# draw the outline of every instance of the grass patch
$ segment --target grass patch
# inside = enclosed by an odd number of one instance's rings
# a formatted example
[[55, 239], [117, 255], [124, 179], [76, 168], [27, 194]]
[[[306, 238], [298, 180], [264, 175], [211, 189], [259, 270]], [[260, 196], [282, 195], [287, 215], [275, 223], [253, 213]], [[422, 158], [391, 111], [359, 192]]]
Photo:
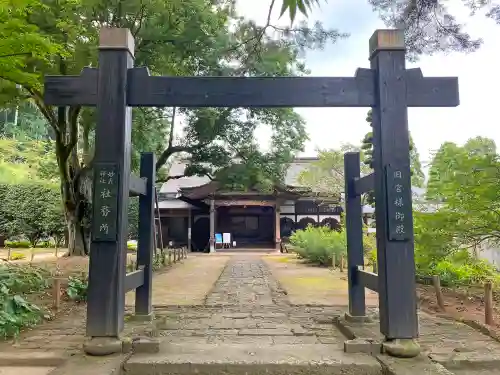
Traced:
[[310, 276], [306, 277], [287, 277], [280, 279], [281, 283], [288, 286], [292, 288], [298, 288], [311, 289], [320, 291], [343, 290], [347, 290], [347, 281], [332, 277], [324, 276]]
[[273, 255], [271, 256], [267, 256], [266, 259], [277, 263], [288, 263], [293, 262], [297, 260], [297, 258], [295, 255], [291, 255], [279, 256]]

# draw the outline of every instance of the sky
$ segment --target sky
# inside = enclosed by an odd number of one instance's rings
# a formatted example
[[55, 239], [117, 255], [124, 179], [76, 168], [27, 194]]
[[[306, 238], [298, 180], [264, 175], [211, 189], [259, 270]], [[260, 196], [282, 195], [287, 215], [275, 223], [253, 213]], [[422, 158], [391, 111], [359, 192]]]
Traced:
[[[497, 107], [500, 103], [497, 91], [500, 86], [500, 74], [494, 73], [500, 62], [500, 26], [482, 16], [468, 18], [468, 12], [459, 1], [454, 1], [456, 8], [451, 8], [452, 12], [466, 21], [468, 33], [475, 37], [481, 37], [485, 41], [480, 50], [471, 54], [444, 54], [421, 57], [417, 63], [407, 63], [407, 68], [420, 67], [425, 76], [459, 76], [460, 106], [451, 108], [410, 108], [408, 116], [409, 128], [424, 166], [432, 159], [432, 155], [444, 141], [449, 141], [464, 144], [469, 138], [480, 136], [492, 138], [500, 145], [500, 126], [495, 124]], [[353, 76], [357, 67], [369, 68], [368, 53], [368, 41], [375, 29], [386, 28], [366, 0], [328, 0], [327, 4], [322, 0], [320, 8], [315, 8], [309, 16], [309, 22], [321, 21], [325, 28], [335, 28], [342, 32], [350, 33], [350, 37], [327, 47], [323, 50], [310, 52], [306, 57], [306, 65], [311, 71], [311, 76]], [[297, 110], [307, 122], [306, 128], [310, 139], [307, 143], [303, 156], [315, 156], [317, 149], [337, 148], [343, 143], [360, 144], [362, 138], [371, 129], [365, 121], [367, 108], [308, 108]], [[239, 13], [254, 20], [260, 24], [265, 24], [271, 0], [240, 0], [237, 4]], [[259, 129], [257, 135], [264, 143], [270, 134], [264, 129]], [[290, 20], [285, 16], [274, 24], [286, 24]], [[277, 0], [277, 10], [279, 11], [281, 0]], [[279, 20], [277, 11], [273, 20]]]

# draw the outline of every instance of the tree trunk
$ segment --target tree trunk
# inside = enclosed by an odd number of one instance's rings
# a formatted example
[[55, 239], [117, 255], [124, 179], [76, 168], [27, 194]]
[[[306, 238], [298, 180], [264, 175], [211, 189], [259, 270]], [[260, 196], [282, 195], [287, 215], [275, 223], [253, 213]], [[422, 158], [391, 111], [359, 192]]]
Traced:
[[66, 217], [68, 229], [68, 256], [86, 256], [86, 249], [89, 249], [85, 233], [85, 231], [80, 221], [77, 216], [72, 213], [67, 213]]

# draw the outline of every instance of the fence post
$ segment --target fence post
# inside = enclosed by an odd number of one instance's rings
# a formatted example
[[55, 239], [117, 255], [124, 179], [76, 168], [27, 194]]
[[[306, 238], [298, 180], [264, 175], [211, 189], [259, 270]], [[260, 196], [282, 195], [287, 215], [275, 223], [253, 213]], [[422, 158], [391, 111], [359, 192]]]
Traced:
[[366, 315], [365, 294], [365, 288], [357, 282], [356, 273], [358, 266], [364, 266], [363, 241], [363, 227], [362, 214], [361, 197], [355, 193], [354, 186], [355, 179], [360, 177], [360, 154], [357, 152], [349, 152], [344, 155], [345, 198], [345, 222], [347, 241], [347, 262], [349, 301], [349, 314], [353, 317], [362, 317]]
[[484, 285], [484, 293], [485, 293], [484, 297], [485, 305], [485, 324], [490, 325], [494, 325], [493, 310], [493, 300], [492, 283], [488, 281]]
[[146, 195], [139, 196], [139, 215], [138, 236], [137, 267], [144, 266], [144, 283], [140, 287], [136, 289], [135, 298], [135, 314], [138, 316], [148, 316], [152, 314], [152, 285], [153, 259], [155, 236], [155, 218], [154, 214], [155, 198], [155, 187], [156, 175], [155, 166], [156, 162], [154, 152], [141, 153], [140, 170], [140, 177], [147, 179], [146, 190]]
[[433, 277], [432, 275], [432, 280], [435, 291], [436, 296], [436, 300], [439, 308], [443, 311], [445, 311], [445, 305], [444, 298], [441, 287], [440, 279], [439, 275], [434, 275]]

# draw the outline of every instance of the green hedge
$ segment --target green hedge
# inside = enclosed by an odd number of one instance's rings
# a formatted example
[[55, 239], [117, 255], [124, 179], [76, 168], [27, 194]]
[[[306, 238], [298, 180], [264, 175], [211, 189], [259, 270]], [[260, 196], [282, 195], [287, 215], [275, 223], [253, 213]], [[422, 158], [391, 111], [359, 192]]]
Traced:
[[[12, 248], [18, 248], [27, 249], [32, 247], [32, 244], [27, 240], [10, 241], [8, 240], [6, 241], [5, 242], [5, 247]], [[40, 248], [50, 248], [55, 246], [55, 243], [52, 241], [40, 241], [33, 247]]]
[[23, 184], [0, 184], [0, 225], [0, 232], [10, 239], [15, 240], [10, 242], [11, 247], [16, 247], [20, 248], [29, 247], [40, 247], [48, 246], [47, 242], [41, 240], [50, 237], [62, 238], [66, 227], [60, 192], [58, 185], [38, 182], [30, 182]]

